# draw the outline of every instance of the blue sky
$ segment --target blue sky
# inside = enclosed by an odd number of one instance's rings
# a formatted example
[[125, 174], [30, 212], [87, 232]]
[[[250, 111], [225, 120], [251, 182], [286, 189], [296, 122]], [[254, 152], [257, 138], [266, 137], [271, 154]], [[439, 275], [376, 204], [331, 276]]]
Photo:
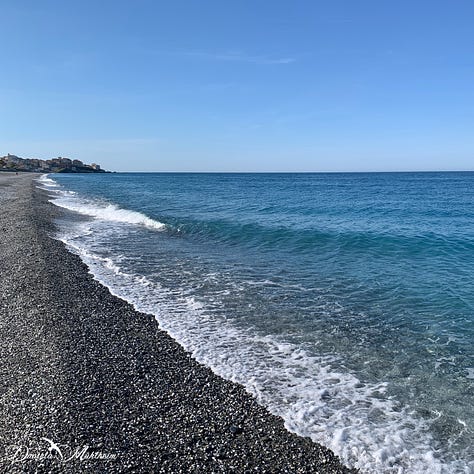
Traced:
[[27, 157], [49, 158], [60, 155], [103, 164], [105, 168], [122, 171], [365, 171], [474, 169], [474, 4], [473, 0], [323, 1], [210, 1], [204, 0], [134, 1], [47, 1], [0, 0], [0, 17], [2, 21], [0, 92], [0, 154], [13, 153]]

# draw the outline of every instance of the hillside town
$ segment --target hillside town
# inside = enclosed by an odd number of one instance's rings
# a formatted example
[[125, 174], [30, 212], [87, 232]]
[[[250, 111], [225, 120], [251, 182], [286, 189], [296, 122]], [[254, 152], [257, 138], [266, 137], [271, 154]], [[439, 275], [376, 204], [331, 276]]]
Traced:
[[100, 165], [93, 163], [89, 165], [84, 163], [80, 160], [61, 157], [45, 160], [33, 158], [21, 158], [15, 155], [7, 154], [6, 156], [0, 157], [0, 171], [27, 172], [54, 173], [104, 173], [109, 172], [101, 169]]

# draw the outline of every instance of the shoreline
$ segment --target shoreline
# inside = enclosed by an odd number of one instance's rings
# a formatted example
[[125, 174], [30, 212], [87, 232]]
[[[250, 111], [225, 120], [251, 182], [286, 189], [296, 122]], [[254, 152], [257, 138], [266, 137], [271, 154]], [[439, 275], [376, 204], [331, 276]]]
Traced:
[[137, 312], [129, 303], [114, 296], [105, 287], [95, 280], [79, 257], [67, 251], [63, 243], [49, 237], [55, 230], [54, 221], [63, 211], [50, 203], [46, 192], [38, 189], [32, 179], [39, 175], [0, 173], [0, 202], [5, 211], [0, 217], [4, 241], [0, 263], [1, 294], [0, 325], [2, 343], [0, 437], [3, 454], [0, 458], [2, 472], [135, 472], [187, 473], [191, 472], [346, 473], [358, 471], [347, 469], [329, 449], [287, 431], [281, 418], [272, 415], [239, 385], [223, 379], [196, 361], [175, 341], [161, 329], [153, 316]]

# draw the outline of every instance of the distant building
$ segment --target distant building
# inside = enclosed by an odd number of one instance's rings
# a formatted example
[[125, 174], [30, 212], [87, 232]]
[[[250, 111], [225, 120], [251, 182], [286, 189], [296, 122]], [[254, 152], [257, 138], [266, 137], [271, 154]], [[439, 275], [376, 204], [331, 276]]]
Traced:
[[105, 173], [98, 164], [87, 165], [80, 160], [73, 160], [63, 157], [59, 157], [47, 160], [43, 160], [35, 158], [30, 158], [24, 159], [15, 155], [7, 154], [6, 156], [0, 157], [0, 169], [10, 171], [44, 172], [58, 172], [71, 173], [69, 172], [81, 173], [85, 172], [90, 173]]
[[60, 157], [59, 160], [60, 165], [66, 168], [68, 168], [72, 166], [72, 160], [71, 160], [68, 158], [64, 158]]
[[16, 164], [21, 163], [22, 159], [15, 155], [7, 154], [7, 155], [6, 159], [7, 163]]

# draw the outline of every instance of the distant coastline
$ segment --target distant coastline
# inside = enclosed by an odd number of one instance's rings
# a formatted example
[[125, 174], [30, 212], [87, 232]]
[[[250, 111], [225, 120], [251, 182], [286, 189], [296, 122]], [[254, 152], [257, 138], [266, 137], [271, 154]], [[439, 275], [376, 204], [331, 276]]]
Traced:
[[110, 171], [103, 170], [99, 164], [93, 163], [89, 165], [84, 163], [80, 160], [61, 157], [45, 160], [33, 158], [22, 158], [8, 153], [6, 156], [0, 157], [0, 171], [13, 172], [29, 172], [52, 173], [110, 173]]

